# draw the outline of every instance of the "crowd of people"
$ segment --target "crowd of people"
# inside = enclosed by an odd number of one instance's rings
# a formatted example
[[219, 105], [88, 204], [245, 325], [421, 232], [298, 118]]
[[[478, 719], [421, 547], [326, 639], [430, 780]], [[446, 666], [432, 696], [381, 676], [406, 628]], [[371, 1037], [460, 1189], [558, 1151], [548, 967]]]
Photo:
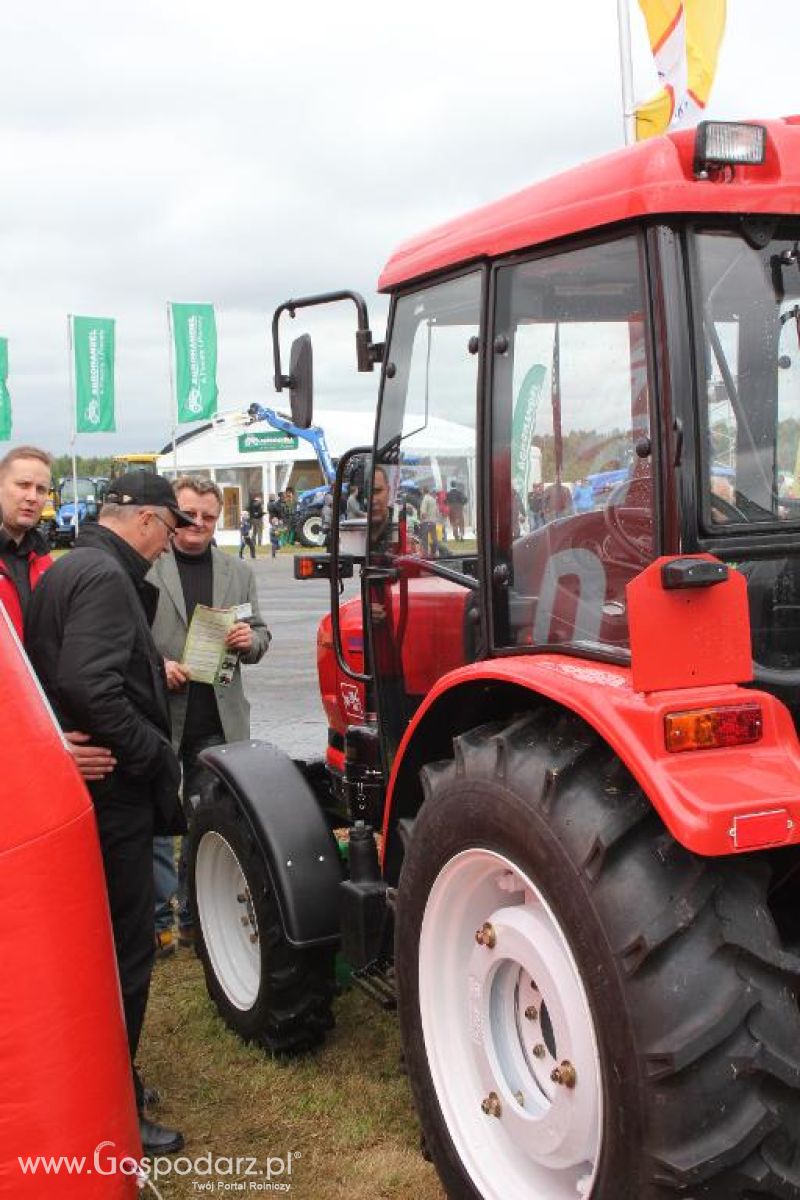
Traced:
[[260, 493], [251, 497], [248, 508], [242, 511], [239, 527], [240, 542], [239, 547], [239, 557], [243, 559], [245, 551], [249, 551], [251, 559], [255, 559], [259, 548], [264, 545], [265, 521], [266, 516], [271, 555], [274, 559], [281, 546], [293, 544], [295, 539], [294, 522], [296, 507], [296, 499], [294, 489], [290, 486], [278, 493], [270, 495], [266, 508]]
[[[156, 950], [167, 951], [173, 939], [174, 902], [179, 908], [179, 938], [192, 945], [194, 921], [186, 893], [186, 853], [175, 871], [173, 837], [186, 833], [208, 777], [198, 757], [203, 748], [249, 737], [249, 710], [242, 685], [241, 664], [257, 664], [268, 648], [271, 635], [260, 613], [252, 569], [215, 547], [214, 534], [223, 503], [220, 490], [209, 480], [182, 476], [173, 486], [164, 477], [142, 471], [125, 473], [110, 482], [97, 522], [84, 526], [70, 553], [54, 562], [37, 528], [51, 484], [50, 456], [34, 446], [19, 446], [0, 459], [0, 599], [26, 650], [93, 801], [103, 862], [142, 1145], [146, 1155], [173, 1153], [184, 1147], [181, 1132], [152, 1120], [147, 1111], [158, 1101], [157, 1089], [145, 1087], [135, 1066]], [[234, 610], [224, 649], [233, 666], [211, 684], [194, 681], [182, 662], [188, 627], [198, 605]], [[254, 530], [264, 516], [250, 512]]]

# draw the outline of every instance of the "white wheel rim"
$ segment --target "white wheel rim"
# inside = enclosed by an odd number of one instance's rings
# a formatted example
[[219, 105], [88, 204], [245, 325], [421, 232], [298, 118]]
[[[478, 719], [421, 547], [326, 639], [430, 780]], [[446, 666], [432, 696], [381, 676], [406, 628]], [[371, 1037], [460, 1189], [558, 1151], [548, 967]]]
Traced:
[[205, 945], [215, 976], [232, 1005], [243, 1011], [251, 1009], [258, 995], [261, 972], [261, 955], [257, 924], [247, 881], [237, 856], [228, 841], [215, 830], [203, 834], [198, 847], [195, 870], [197, 908]]
[[324, 541], [324, 531], [321, 517], [315, 516], [306, 519], [303, 525], [303, 533], [312, 543], [321, 545]]
[[[504, 856], [485, 849], [471, 849], [451, 858], [433, 884], [423, 917], [419, 955], [419, 996], [423, 1035], [434, 1088], [456, 1152], [480, 1194], [488, 1200], [585, 1200], [592, 1195], [602, 1138], [602, 1075], [595, 1031], [588, 1000], [570, 946], [548, 903], [528, 876]], [[562, 1078], [570, 1078], [563, 1061], [575, 1068], [574, 1087], [551, 1080], [552, 1071], [562, 1068]], [[475, 938], [487, 922], [496, 940], [492, 949]]]

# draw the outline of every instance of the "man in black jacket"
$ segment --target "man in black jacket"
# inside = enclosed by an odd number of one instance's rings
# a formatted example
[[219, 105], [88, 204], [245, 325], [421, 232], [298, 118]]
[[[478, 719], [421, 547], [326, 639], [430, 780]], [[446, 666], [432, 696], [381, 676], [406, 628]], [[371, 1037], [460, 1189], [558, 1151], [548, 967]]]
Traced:
[[[179, 510], [170, 483], [161, 477], [138, 470], [112, 481], [97, 525], [86, 525], [71, 552], [52, 566], [34, 591], [26, 618], [26, 642], [31, 660], [63, 728], [85, 730], [97, 744], [109, 748], [117, 763], [112, 773], [89, 786], [97, 816], [132, 1064], [136, 1053], [144, 1019], [154, 954], [152, 931], [153, 897], [152, 842], [154, 832], [179, 832], [180, 814], [178, 791], [180, 769], [172, 747], [169, 710], [163, 662], [152, 639], [150, 625], [158, 600], [158, 589], [144, 579], [151, 565], [167, 548], [176, 526], [194, 523]], [[135, 1067], [133, 1071], [143, 1146], [147, 1153], [171, 1153], [183, 1147], [182, 1134], [149, 1121], [144, 1115], [144, 1091]]]

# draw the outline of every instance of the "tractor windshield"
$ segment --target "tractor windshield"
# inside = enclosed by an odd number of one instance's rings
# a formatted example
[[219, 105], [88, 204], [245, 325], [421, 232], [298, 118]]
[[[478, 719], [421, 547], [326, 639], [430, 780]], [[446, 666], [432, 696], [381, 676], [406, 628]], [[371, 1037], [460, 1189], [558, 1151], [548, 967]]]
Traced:
[[793, 229], [776, 227], [774, 237], [749, 238], [738, 230], [712, 230], [696, 233], [695, 242], [700, 295], [698, 318], [702, 325], [703, 367], [706, 401], [702, 408], [705, 421], [703, 467], [706, 528], [717, 534], [746, 532], [746, 527], [782, 526], [800, 522], [800, 278], [799, 227]]
[[701, 521], [718, 554], [736, 566], [747, 578], [756, 683], [776, 693], [800, 720], [800, 562], [797, 551], [800, 523], [800, 222], [742, 223], [742, 228], [699, 230], [694, 236], [694, 270], [699, 289], [696, 317], [702, 354], [700, 379], [706, 391], [701, 404]]

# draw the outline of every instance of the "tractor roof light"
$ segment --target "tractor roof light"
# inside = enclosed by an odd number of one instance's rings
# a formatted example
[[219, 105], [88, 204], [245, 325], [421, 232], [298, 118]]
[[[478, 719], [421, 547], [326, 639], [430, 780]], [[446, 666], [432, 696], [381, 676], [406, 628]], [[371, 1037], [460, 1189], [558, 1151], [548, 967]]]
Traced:
[[762, 125], [729, 122], [703, 121], [697, 127], [695, 143], [694, 174], [704, 178], [714, 168], [739, 165], [757, 166], [764, 163], [766, 152], [766, 128]]
[[664, 717], [666, 749], [673, 753], [686, 751], [728, 747], [756, 742], [763, 736], [763, 716], [760, 704], [747, 703], [671, 713]]

